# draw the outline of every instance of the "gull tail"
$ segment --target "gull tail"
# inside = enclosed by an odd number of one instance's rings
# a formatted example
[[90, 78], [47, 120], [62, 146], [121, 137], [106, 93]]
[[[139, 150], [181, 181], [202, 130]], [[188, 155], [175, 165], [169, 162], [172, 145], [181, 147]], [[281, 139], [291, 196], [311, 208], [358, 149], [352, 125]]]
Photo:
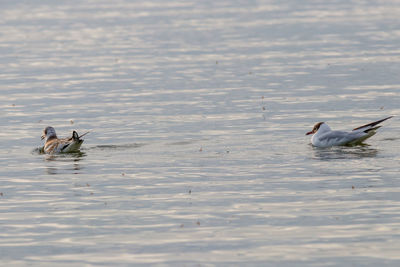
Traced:
[[79, 139], [89, 133], [91, 132], [89, 131], [79, 136]]
[[394, 116], [390, 116], [388, 117], [374, 122], [358, 127], [353, 129], [353, 131], [360, 130], [362, 130], [367, 133], [371, 131], [374, 131], [381, 127], [382, 126], [374, 127], [375, 126], [383, 122], [384, 121], [389, 119], [393, 117]]

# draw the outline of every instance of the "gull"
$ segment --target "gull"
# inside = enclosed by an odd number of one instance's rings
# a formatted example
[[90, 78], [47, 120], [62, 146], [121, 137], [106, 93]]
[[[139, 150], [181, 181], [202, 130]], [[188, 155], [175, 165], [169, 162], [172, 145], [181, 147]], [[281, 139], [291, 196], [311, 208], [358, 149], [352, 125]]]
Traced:
[[74, 132], [73, 130], [72, 137], [60, 139], [57, 137], [56, 132], [54, 128], [49, 126], [44, 129], [41, 139], [45, 139], [45, 144], [43, 148], [44, 152], [48, 154], [63, 153], [78, 152], [84, 140], [80, 138], [88, 133], [88, 132], [80, 136], [78, 134], [75, 130]]
[[339, 131], [332, 131], [330, 127], [324, 122], [320, 122], [314, 125], [313, 130], [305, 134], [308, 135], [312, 134], [311, 141], [312, 145], [318, 147], [326, 147], [348, 145], [357, 145], [362, 143], [362, 142], [375, 134], [377, 129], [381, 127], [377, 125], [388, 119], [392, 118], [393, 116], [388, 117], [356, 128], [349, 132]]

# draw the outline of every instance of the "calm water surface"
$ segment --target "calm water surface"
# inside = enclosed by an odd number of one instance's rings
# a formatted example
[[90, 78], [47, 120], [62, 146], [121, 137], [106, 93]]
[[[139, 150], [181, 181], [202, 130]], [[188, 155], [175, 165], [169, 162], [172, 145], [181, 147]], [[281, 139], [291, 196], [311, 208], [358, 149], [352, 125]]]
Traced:
[[[67, 266], [97, 265], [114, 266], [142, 265], [209, 266], [217, 265], [308, 266], [398, 266], [400, 262], [400, 179], [399, 124], [397, 116], [386, 122], [378, 134], [369, 140], [367, 146], [320, 149], [313, 148], [305, 134], [317, 121], [327, 121], [332, 128], [345, 130], [391, 115], [400, 115], [400, 23], [398, 19], [400, 8], [397, 1], [121, 1], [87, 1], [60, 2], [48, 1], [2, 1], [0, 12], [0, 146], [0, 260], [6, 266], [30, 265]], [[49, 125], [55, 127], [60, 137], [69, 136], [74, 128], [80, 133], [90, 130], [80, 154], [50, 156], [37, 154], [42, 130]]]

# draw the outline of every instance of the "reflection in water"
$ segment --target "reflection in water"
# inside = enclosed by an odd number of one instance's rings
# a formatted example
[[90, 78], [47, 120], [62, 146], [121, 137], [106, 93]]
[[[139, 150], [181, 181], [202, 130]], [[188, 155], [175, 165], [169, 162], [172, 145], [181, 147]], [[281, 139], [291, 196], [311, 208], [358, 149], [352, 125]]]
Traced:
[[321, 148], [313, 147], [314, 154], [313, 158], [321, 160], [325, 160], [346, 159], [358, 159], [362, 158], [375, 157], [378, 153], [378, 149], [369, 148], [366, 144], [361, 146], [351, 146], [353, 147], [345, 146], [341, 146], [325, 148]]
[[86, 153], [79, 151], [77, 152], [69, 153], [51, 154], [46, 154], [46, 161], [68, 161], [72, 160], [75, 161], [79, 161], [84, 157], [86, 156]]
[[58, 168], [54, 167], [46, 167], [46, 173], [50, 175], [54, 175], [58, 173]]
[[80, 152], [69, 153], [65, 153], [53, 155], [45, 155], [45, 161], [50, 162], [58, 163], [61, 162], [71, 162], [73, 166], [67, 165], [67, 166], [59, 164], [50, 166], [46, 166], [46, 173], [52, 175], [58, 174], [62, 170], [68, 170], [68, 172], [72, 170], [74, 174], [75, 174], [79, 173], [77, 172], [82, 169], [82, 165], [78, 163], [87, 155], [83, 152], [78, 151]]

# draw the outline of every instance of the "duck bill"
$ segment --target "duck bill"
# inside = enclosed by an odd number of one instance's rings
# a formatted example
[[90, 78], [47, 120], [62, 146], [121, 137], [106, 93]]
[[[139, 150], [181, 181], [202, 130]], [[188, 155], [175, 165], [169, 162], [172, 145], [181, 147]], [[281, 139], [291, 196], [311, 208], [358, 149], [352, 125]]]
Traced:
[[45, 135], [42, 135], [41, 138], [41, 140], [45, 139]]

